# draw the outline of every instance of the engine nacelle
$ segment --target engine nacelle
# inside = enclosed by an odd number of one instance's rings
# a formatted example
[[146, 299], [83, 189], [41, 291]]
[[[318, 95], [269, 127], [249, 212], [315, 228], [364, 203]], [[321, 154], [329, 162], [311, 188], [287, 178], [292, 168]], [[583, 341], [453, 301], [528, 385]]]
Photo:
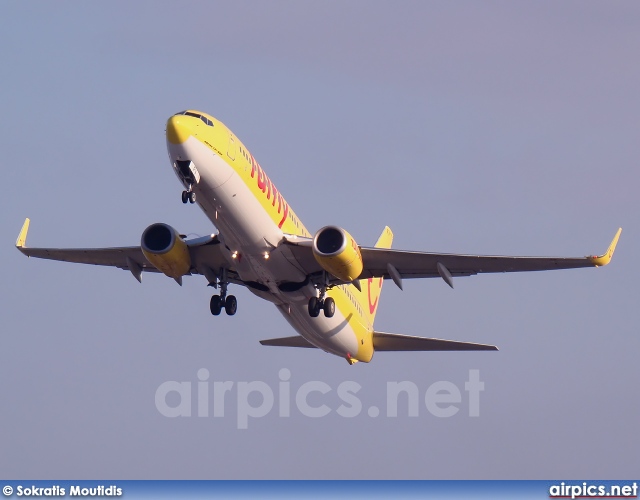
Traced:
[[358, 245], [352, 236], [344, 229], [334, 226], [326, 226], [318, 231], [315, 236], [313, 242], [313, 253], [315, 258], [323, 269], [342, 281], [349, 282], [353, 281], [359, 277], [363, 269], [363, 263], [361, 253]]
[[141, 245], [142, 251], [148, 261], [164, 274], [172, 278], [177, 279], [189, 272], [191, 267], [191, 261], [188, 246], [175, 229], [168, 225], [163, 223], [155, 223], [146, 228], [141, 237]]

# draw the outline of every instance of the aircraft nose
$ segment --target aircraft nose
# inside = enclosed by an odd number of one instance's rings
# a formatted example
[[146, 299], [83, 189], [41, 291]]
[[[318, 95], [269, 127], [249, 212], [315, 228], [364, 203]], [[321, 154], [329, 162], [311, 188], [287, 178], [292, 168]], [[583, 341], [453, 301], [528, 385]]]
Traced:
[[167, 140], [173, 144], [182, 144], [193, 134], [187, 124], [188, 118], [182, 115], [175, 115], [168, 119], [166, 127], [166, 134]]

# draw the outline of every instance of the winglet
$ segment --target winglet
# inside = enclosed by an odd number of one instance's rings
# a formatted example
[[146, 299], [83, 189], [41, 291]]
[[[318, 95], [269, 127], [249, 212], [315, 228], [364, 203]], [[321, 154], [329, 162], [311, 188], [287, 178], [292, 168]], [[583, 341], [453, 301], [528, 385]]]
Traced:
[[594, 256], [590, 257], [591, 262], [597, 267], [607, 265], [611, 260], [613, 255], [621, 233], [622, 229], [623, 228], [619, 228], [606, 252], [606, 253], [600, 256]]
[[24, 248], [26, 243], [27, 233], [29, 228], [30, 220], [29, 218], [26, 218], [18, 237], [16, 241], [16, 247], [19, 249]]

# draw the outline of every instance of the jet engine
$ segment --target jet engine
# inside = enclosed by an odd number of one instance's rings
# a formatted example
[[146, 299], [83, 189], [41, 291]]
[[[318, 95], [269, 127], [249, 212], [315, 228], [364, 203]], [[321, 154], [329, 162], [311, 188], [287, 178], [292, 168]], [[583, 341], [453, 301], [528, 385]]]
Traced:
[[318, 231], [315, 236], [313, 242], [313, 253], [315, 258], [322, 268], [337, 278], [345, 282], [350, 282], [356, 280], [362, 272], [363, 268], [363, 263], [361, 253], [358, 245], [352, 236], [344, 229], [334, 226], [326, 226]]
[[191, 267], [191, 260], [188, 246], [175, 229], [168, 225], [163, 223], [155, 223], [146, 228], [141, 237], [141, 249], [148, 261], [164, 274], [174, 279], [178, 279], [189, 272]]

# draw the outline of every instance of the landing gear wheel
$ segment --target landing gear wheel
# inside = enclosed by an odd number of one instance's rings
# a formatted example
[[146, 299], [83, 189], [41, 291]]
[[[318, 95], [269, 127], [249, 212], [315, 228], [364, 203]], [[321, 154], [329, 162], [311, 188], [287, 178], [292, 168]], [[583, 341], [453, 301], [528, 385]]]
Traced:
[[218, 295], [214, 295], [211, 297], [210, 304], [210, 310], [212, 315], [217, 316], [220, 314], [223, 306], [223, 302], [221, 297]]
[[323, 308], [325, 317], [330, 318], [334, 316], [335, 310], [335, 302], [333, 298], [329, 297], [327, 297], [324, 301]]
[[188, 199], [191, 204], [194, 204], [196, 201], [196, 193], [194, 192], [190, 192], [188, 195]]
[[235, 296], [234, 295], [230, 295], [226, 298], [224, 307], [227, 315], [232, 316], [236, 313], [237, 309], [237, 300]]
[[189, 193], [186, 191], [184, 191], [183, 190], [181, 200], [182, 198], [182, 203], [185, 204], [187, 203], [189, 198]]
[[320, 301], [315, 297], [311, 297], [309, 300], [308, 307], [308, 311], [310, 316], [313, 317], [317, 317], [319, 314], [321, 307]]

